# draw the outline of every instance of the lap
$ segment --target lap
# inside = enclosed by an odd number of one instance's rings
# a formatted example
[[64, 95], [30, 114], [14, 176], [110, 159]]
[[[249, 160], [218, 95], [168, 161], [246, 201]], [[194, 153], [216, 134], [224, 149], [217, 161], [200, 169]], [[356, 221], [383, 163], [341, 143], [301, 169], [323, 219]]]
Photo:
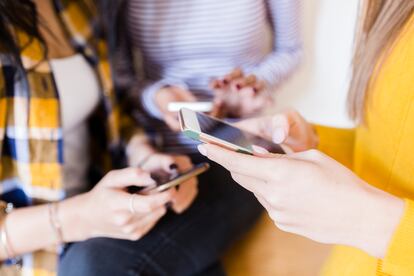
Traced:
[[224, 250], [236, 239], [253, 225], [261, 212], [261, 208], [254, 196], [233, 182], [228, 173], [213, 163], [211, 170], [200, 177], [199, 195], [193, 204], [187, 211], [180, 215], [170, 212], [144, 237], [137, 241], [131, 241], [103, 238], [93, 239], [71, 245], [62, 257], [60, 267], [61, 275], [194, 275], [199, 274], [215, 266]]

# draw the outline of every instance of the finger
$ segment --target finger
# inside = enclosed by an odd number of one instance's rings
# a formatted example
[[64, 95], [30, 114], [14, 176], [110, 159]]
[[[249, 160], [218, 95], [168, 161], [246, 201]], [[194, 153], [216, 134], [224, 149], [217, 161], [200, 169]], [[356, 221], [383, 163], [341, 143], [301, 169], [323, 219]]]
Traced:
[[220, 97], [216, 97], [213, 103], [213, 108], [211, 112], [210, 111], [210, 116], [218, 118], [221, 118], [223, 113], [224, 102], [222, 98]]
[[176, 132], [180, 130], [181, 127], [180, 126], [179, 121], [177, 116], [173, 115], [167, 115], [165, 116], [165, 120], [166, 124], [170, 127], [170, 129]]
[[166, 213], [160, 213], [162, 214], [157, 214], [148, 220], [145, 225], [141, 228], [138, 228], [134, 234], [132, 235], [131, 240], [138, 240], [145, 236], [147, 234], [155, 227], [158, 222], [165, 214]]
[[209, 87], [210, 89], [214, 90], [218, 90], [222, 88], [222, 81], [215, 79], [211, 81], [210, 80]]
[[182, 155], [175, 155], [174, 158], [175, 162], [178, 166], [179, 171], [182, 172], [186, 171], [190, 169], [194, 166], [191, 160], [188, 156]]
[[268, 184], [264, 180], [236, 173], [231, 173], [232, 178], [240, 185], [249, 191], [257, 195], [262, 196], [260, 197], [266, 196], [267, 188]]
[[115, 209], [119, 208], [118, 211], [127, 211], [132, 212], [136, 215], [142, 215], [146, 213], [149, 213], [161, 206], [163, 206], [169, 202], [171, 202], [174, 197], [176, 192], [174, 188], [169, 190], [161, 193], [156, 193], [148, 195], [132, 194], [125, 192], [114, 193], [111, 198], [114, 206], [116, 206]]
[[234, 80], [232, 84], [237, 91], [241, 91], [243, 88], [250, 87], [254, 87], [256, 84], [257, 80], [256, 76], [252, 75], [248, 75], [248, 76]]
[[131, 220], [131, 222], [122, 229], [123, 233], [128, 234], [136, 233], [139, 229], [143, 229], [147, 226], [157, 221], [166, 214], [167, 210], [166, 210], [165, 206], [161, 206], [150, 213], [143, 216], [137, 216]]
[[181, 185], [176, 197], [173, 199], [173, 203], [172, 207], [175, 212], [177, 213], [181, 213], [189, 207], [195, 198], [198, 192], [197, 181], [196, 177], [195, 178], [191, 180], [186, 182]]
[[198, 148], [201, 154], [204, 155], [211, 160], [217, 162], [228, 170], [232, 172], [264, 180], [271, 179], [275, 173], [284, 169], [285, 164], [288, 160], [288, 156], [284, 155], [273, 154], [268, 158], [263, 158], [239, 153], [222, 148], [221, 147], [209, 144], [199, 145]]
[[224, 86], [225, 86], [229, 85], [232, 81], [243, 76], [243, 72], [240, 68], [236, 68], [231, 72], [223, 77], [222, 82]]
[[118, 188], [125, 188], [129, 186], [136, 186], [143, 187], [150, 186], [155, 184], [154, 180], [151, 178], [149, 173], [137, 168], [126, 168], [119, 170], [114, 170], [108, 173], [101, 181], [102, 185], [109, 187]]
[[[290, 127], [289, 117], [285, 114], [280, 114], [272, 117], [271, 121], [271, 125], [268, 129], [268, 134], [272, 139], [273, 142], [278, 144], [282, 143], [287, 139]], [[271, 133], [269, 133], [270, 130]]]

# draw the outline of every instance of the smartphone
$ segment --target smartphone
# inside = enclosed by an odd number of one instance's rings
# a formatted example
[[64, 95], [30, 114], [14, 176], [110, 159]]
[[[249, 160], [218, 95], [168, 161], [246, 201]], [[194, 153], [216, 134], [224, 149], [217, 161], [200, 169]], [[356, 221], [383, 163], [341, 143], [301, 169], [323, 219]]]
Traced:
[[179, 113], [180, 124], [182, 132], [189, 138], [205, 143], [209, 143], [218, 145], [228, 149], [247, 154], [253, 154], [253, 145], [259, 146], [264, 148], [270, 152], [275, 153], [284, 154], [285, 152], [283, 148], [279, 145], [248, 132], [240, 129], [225, 122], [204, 114], [187, 109], [181, 109]]
[[179, 112], [182, 108], [186, 108], [194, 111], [201, 112], [205, 112], [207, 113], [212, 111], [213, 107], [213, 103], [211, 102], [172, 102], [168, 104], [168, 111], [173, 112]]
[[177, 186], [186, 181], [190, 179], [207, 171], [210, 167], [209, 163], [201, 163], [196, 165], [192, 168], [182, 173], [173, 174], [161, 173], [152, 175], [157, 184], [140, 190], [138, 193], [145, 195], [156, 193], [160, 193]]

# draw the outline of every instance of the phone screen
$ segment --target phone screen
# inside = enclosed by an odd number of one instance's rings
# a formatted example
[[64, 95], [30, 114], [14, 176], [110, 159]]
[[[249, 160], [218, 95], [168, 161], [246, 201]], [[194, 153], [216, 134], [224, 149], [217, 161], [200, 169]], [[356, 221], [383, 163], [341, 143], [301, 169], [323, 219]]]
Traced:
[[282, 154], [286, 152], [278, 145], [262, 138], [258, 136], [242, 130], [233, 126], [220, 121], [208, 116], [201, 113], [196, 112], [198, 122], [201, 132], [225, 141], [238, 146], [242, 148], [246, 149], [251, 152], [253, 150], [251, 145], [256, 145], [264, 148], [273, 153], [278, 153]]

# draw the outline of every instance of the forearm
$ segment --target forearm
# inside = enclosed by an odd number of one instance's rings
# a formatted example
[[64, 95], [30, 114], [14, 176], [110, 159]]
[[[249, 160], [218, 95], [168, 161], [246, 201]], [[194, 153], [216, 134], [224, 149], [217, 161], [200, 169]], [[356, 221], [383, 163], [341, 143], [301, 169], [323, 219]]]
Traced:
[[354, 240], [356, 246], [373, 256], [377, 258], [383, 259], [385, 256], [394, 234], [400, 222], [404, 212], [405, 207], [404, 200], [395, 196], [378, 189], [372, 186], [367, 186], [364, 191], [370, 196], [367, 196], [361, 207], [357, 212], [361, 212], [360, 235], [355, 235], [354, 238], [359, 237]]
[[[0, 250], [0, 259], [3, 260], [9, 257], [13, 257], [32, 252], [55, 245], [61, 242], [51, 221], [49, 207], [46, 203], [38, 206], [21, 208], [15, 210], [6, 217], [6, 224], [7, 234], [10, 248], [15, 256], [8, 256], [4, 250]], [[80, 205], [81, 195], [63, 201], [58, 204], [58, 208], [56, 214], [56, 218], [60, 223], [62, 227], [62, 237], [64, 242], [68, 242], [82, 240], [84, 236], [80, 227], [81, 221], [78, 210]]]

